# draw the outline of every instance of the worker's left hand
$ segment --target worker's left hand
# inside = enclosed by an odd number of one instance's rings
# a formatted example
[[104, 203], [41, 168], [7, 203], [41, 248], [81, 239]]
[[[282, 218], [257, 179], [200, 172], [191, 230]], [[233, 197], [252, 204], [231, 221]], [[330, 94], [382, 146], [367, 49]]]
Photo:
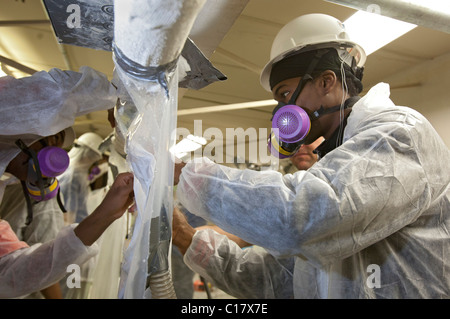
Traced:
[[184, 214], [175, 206], [173, 212], [173, 216], [172, 229], [173, 227], [172, 237], [173, 245], [177, 246], [182, 254], [184, 255], [186, 251], [189, 247], [192, 241], [192, 238], [196, 231], [188, 222]]

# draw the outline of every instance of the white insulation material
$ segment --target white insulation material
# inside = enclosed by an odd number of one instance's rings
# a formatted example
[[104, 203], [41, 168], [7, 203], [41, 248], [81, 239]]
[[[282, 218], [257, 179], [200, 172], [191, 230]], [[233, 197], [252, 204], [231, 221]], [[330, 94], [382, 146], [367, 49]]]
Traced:
[[191, 0], [187, 1], [177, 0], [133, 0], [131, 1], [115, 1], [114, 5], [115, 9], [114, 41], [127, 57], [137, 63], [144, 66], [157, 66], [164, 65], [174, 60], [179, 56], [197, 15], [206, 0]]

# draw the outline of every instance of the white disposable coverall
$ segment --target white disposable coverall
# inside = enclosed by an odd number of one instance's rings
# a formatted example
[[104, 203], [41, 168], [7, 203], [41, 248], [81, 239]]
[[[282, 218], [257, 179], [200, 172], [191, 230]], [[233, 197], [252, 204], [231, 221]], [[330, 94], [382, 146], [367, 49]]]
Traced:
[[[85, 246], [75, 234], [73, 230], [76, 225], [74, 224], [65, 227], [60, 231], [54, 240], [41, 244], [35, 244], [27, 248], [23, 248], [15, 250], [4, 255], [1, 255], [2, 249], [0, 249], [0, 298], [13, 298], [22, 296], [39, 289], [45, 288], [55, 283], [63, 277], [68, 272], [68, 266], [72, 264], [81, 265], [98, 252], [98, 246], [94, 244], [90, 246]], [[13, 246], [19, 243], [12, 241], [8, 242], [0, 241], [0, 248], [8, 250], [7, 246]], [[7, 221], [0, 221], [3, 225]]]
[[[241, 251], [225, 238], [211, 231], [197, 231], [184, 258], [185, 262], [194, 270], [224, 289], [232, 287], [231, 293], [245, 289], [245, 298], [284, 297], [289, 273], [275, 261], [267, 262], [269, 252], [278, 258], [295, 256], [292, 284], [295, 298], [450, 298], [450, 284], [449, 254], [450, 248], [450, 182], [449, 150], [428, 121], [419, 113], [409, 108], [396, 106], [389, 98], [389, 85], [380, 82], [354, 105], [345, 127], [342, 145], [327, 154], [309, 170], [285, 175], [269, 171], [259, 172], [248, 170], [243, 171], [215, 164], [204, 158], [202, 162], [190, 162], [183, 169], [177, 189], [177, 197], [188, 210], [212, 222], [247, 241], [266, 248], [268, 252]], [[273, 279], [269, 277], [277, 273], [277, 268], [284, 273]], [[284, 280], [284, 284], [272, 284], [277, 280]]]
[[101, 155], [95, 152], [87, 146], [82, 145], [77, 147], [73, 147], [69, 152], [70, 164], [67, 170], [58, 177], [60, 183], [60, 187], [64, 200], [64, 205], [70, 215], [68, 220], [72, 220], [78, 223], [80, 222], [91, 213], [87, 208], [87, 201], [90, 193], [89, 168], [97, 161], [102, 159]]

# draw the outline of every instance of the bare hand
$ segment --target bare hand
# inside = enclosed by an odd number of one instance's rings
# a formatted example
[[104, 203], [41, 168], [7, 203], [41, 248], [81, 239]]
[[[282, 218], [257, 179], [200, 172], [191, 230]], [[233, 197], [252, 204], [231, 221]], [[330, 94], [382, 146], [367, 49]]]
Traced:
[[179, 182], [179, 180], [181, 173], [182, 168], [187, 164], [183, 162], [179, 162], [181, 163], [175, 163], [174, 172], [174, 185], [177, 185]]
[[180, 252], [184, 255], [186, 251], [189, 247], [192, 241], [192, 238], [195, 233], [195, 229], [189, 224], [184, 214], [176, 207], [175, 207], [173, 211], [173, 221], [172, 225], [173, 229], [172, 236], [173, 244], [179, 248]]
[[134, 197], [133, 186], [134, 177], [132, 173], [126, 172], [128, 173], [122, 173], [117, 176], [114, 182], [100, 205], [105, 211], [109, 211], [111, 215], [115, 218], [121, 217], [126, 210], [131, 206], [134, 201]]

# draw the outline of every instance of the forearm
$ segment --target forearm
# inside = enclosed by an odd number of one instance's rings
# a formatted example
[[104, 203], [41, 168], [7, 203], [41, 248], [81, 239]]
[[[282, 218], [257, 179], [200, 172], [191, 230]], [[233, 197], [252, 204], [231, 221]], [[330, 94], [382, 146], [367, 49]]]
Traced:
[[215, 285], [229, 294], [238, 298], [293, 298], [293, 275], [294, 259], [277, 259], [260, 247], [253, 247], [245, 249], [241, 249], [236, 243], [225, 236], [216, 232], [211, 229], [205, 229], [199, 230], [193, 238], [190, 247], [186, 252], [184, 258], [185, 263], [195, 272], [199, 274]]
[[74, 231], [78, 238], [87, 246], [92, 245], [112, 223], [123, 215], [131, 205], [134, 199], [133, 192], [133, 173], [120, 173], [117, 177], [110, 189], [101, 203], [92, 213], [81, 221]]
[[78, 225], [74, 230], [77, 237], [87, 246], [92, 245], [113, 222], [114, 222], [115, 218], [103, 210], [102, 206], [99, 206], [88, 216], [82, 221]]
[[56, 283], [46, 288], [41, 290], [42, 295], [47, 299], [63, 299], [62, 294], [61, 288], [59, 283]]
[[227, 236], [230, 240], [234, 241], [238, 246], [242, 248], [246, 247], [251, 246], [251, 244], [243, 240], [239, 237], [233, 234], [226, 232], [217, 226], [213, 225], [204, 225], [206, 226], [201, 226], [196, 228], [196, 230], [208, 229], [206, 228], [208, 228], [213, 230], [220, 234]]

